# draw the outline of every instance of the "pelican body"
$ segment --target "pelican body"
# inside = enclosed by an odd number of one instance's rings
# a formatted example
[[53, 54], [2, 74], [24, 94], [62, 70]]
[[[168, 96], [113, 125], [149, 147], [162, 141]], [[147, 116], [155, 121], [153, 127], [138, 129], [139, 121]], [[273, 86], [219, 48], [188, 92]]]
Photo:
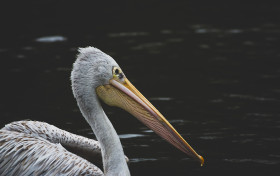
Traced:
[[[12, 176], [43, 175], [63, 175], [68, 176], [72, 175], [115, 176], [129, 176], [130, 174], [127, 163], [127, 158], [124, 153], [120, 140], [113, 126], [106, 115], [101, 106], [100, 100], [111, 106], [115, 106], [124, 109], [160, 136], [180, 150], [197, 160], [203, 165], [204, 159], [194, 151], [194, 150], [165, 118], [130, 82], [120, 68], [113, 58], [94, 47], [79, 48], [79, 53], [73, 67], [71, 74], [72, 89], [73, 93], [81, 112], [93, 131], [98, 141], [73, 134], [43, 122], [31, 121], [21, 121], [8, 124], [0, 130], [0, 175]], [[102, 160], [103, 169], [101, 170], [94, 163]]]

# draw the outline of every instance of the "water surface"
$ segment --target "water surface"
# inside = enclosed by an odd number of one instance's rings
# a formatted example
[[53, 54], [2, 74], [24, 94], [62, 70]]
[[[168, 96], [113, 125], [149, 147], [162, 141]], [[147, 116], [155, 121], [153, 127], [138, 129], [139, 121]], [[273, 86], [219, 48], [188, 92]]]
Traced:
[[[159, 25], [153, 24], [152, 19], [144, 21], [150, 26], [124, 24], [126, 20], [120, 21], [121, 27], [111, 27], [115, 20], [105, 16], [107, 24], [97, 20], [98, 26], [94, 26], [89, 29], [81, 29], [77, 27], [72, 30], [68, 28], [73, 26], [52, 26], [60, 20], [54, 18], [46, 19], [51, 25], [47, 30], [37, 24], [27, 20], [30, 28], [41, 29], [34, 32], [26, 32], [25, 27], [22, 31], [10, 32], [5, 38], [7, 42], [0, 45], [0, 57], [2, 61], [2, 74], [1, 119], [0, 126], [17, 120], [30, 119], [48, 122], [66, 130], [91, 138], [95, 138], [91, 130], [81, 115], [71, 92], [69, 77], [78, 47], [91, 45], [99, 48], [113, 57], [119, 64], [129, 79], [163, 114], [193, 147], [200, 154], [205, 158], [205, 166], [201, 167], [198, 163], [173, 147], [159, 137], [127, 113], [119, 109], [105, 106], [104, 108], [120, 137], [126, 154], [130, 159], [129, 167], [133, 175], [230, 175], [242, 174], [271, 175], [278, 170], [280, 163], [280, 108], [280, 63], [279, 59], [280, 55], [279, 47], [280, 25], [271, 20], [252, 20], [250, 24], [245, 23], [240, 16], [228, 15], [233, 24], [227, 24], [222, 16], [209, 15], [210, 21], [206, 21], [208, 11], [211, 15], [212, 9], [226, 8], [223, 6], [200, 6], [192, 3], [193, 8], [206, 10], [206, 13], [195, 13], [188, 8], [186, 13], [183, 7], [173, 6], [173, 10], [186, 16], [188, 12], [193, 12], [184, 20], [177, 14], [166, 16], [166, 20], [174, 19], [176, 25]], [[168, 9], [166, 3], [161, 9]], [[114, 18], [120, 20], [123, 14]], [[255, 6], [255, 11], [258, 12], [259, 8]], [[263, 7], [263, 11], [271, 9]], [[257, 12], [256, 18], [261, 19]], [[254, 15], [248, 15], [245, 20]], [[148, 9], [148, 15], [152, 13]], [[211, 17], [217, 17], [216, 21]], [[128, 13], [127, 8], [124, 13]]]

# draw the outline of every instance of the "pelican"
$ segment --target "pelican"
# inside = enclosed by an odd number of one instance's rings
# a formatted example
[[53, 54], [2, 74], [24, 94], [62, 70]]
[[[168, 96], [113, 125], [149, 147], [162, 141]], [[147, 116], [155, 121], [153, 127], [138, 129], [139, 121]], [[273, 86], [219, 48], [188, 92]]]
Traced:
[[[81, 112], [93, 131], [98, 141], [97, 141], [73, 134], [43, 122], [31, 121], [19, 121], [8, 124], [0, 130], [0, 175], [12, 176], [43, 175], [89, 175], [98, 176], [102, 175], [109, 176], [129, 176], [130, 174], [127, 163], [127, 159], [125, 155], [119, 138], [114, 128], [103, 110], [101, 106], [100, 100], [111, 106], [115, 106], [123, 109], [131, 114], [160, 136], [183, 152], [197, 160], [202, 164], [204, 163], [203, 157], [197, 154], [195, 151], [183, 138], [165, 118], [131, 83], [113, 58], [94, 47], [87, 47], [85, 48], [80, 48], [71, 73], [71, 80], [73, 93]], [[102, 157], [103, 171], [91, 162], [95, 162]]]

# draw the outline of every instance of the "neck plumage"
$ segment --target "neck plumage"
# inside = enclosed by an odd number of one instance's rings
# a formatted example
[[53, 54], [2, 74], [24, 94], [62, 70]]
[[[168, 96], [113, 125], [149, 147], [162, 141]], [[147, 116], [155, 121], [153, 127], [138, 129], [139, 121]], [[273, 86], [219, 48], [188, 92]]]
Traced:
[[78, 102], [80, 108], [84, 116], [90, 125], [98, 141], [100, 142], [103, 162], [104, 172], [106, 176], [118, 176], [116, 175], [124, 176], [128, 176], [130, 175], [121, 143], [119, 138], [114, 128], [108, 118], [104, 112], [98, 99], [97, 98], [96, 93], [95, 95], [84, 97], [88, 100], [82, 102]]

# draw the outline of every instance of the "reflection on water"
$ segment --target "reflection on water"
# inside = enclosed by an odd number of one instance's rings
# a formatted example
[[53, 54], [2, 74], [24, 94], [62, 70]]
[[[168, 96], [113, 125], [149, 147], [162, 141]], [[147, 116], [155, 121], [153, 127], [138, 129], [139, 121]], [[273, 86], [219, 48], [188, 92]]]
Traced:
[[232, 174], [247, 173], [256, 174], [260, 171], [274, 170], [280, 165], [279, 141], [280, 117], [279, 80], [280, 76], [279, 65], [279, 25], [259, 25], [247, 27], [222, 27], [204, 24], [190, 24], [181, 29], [176, 28], [172, 29], [165, 28], [152, 31], [139, 30], [123, 31], [111, 31], [95, 34], [91, 33], [79, 34], [79, 36], [65, 35], [38, 35], [34, 42], [33, 36], [25, 36], [27, 42], [22, 42], [18, 46], [0, 48], [1, 58], [7, 59], [3, 70], [11, 74], [9, 78], [3, 78], [5, 93], [2, 98], [4, 102], [1, 113], [1, 125], [16, 120], [29, 119], [45, 121], [81, 135], [94, 138], [94, 134], [84, 120], [76, 106], [70, 87], [69, 76], [76, 53], [76, 49], [80, 46], [94, 45], [112, 55], [122, 67], [127, 76], [166, 117], [170, 122], [194, 148], [198, 153], [205, 157], [206, 161], [205, 166], [201, 168], [199, 164], [171, 146], [128, 114], [115, 108], [109, 108], [105, 109], [120, 137], [126, 154], [130, 159], [130, 168], [133, 175], [180, 175], [195, 175], [225, 173], [232, 170]]

